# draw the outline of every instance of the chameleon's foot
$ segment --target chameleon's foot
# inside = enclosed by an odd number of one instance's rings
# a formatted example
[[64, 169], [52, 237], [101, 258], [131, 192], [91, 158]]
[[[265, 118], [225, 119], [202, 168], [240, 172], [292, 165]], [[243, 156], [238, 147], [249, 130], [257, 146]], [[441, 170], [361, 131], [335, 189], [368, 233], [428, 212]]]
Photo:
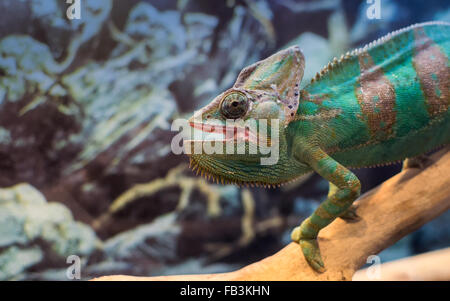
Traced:
[[348, 222], [355, 222], [360, 220], [361, 219], [360, 216], [358, 216], [356, 212], [357, 206], [353, 204], [339, 217], [341, 218]]
[[311, 267], [316, 271], [321, 273], [326, 270], [321, 256], [320, 251], [318, 244], [317, 239], [307, 239], [301, 238], [301, 231], [299, 226], [294, 229], [291, 234], [292, 241], [299, 243], [306, 260]]
[[410, 168], [417, 168], [422, 169], [430, 162], [430, 158], [428, 156], [424, 155], [420, 155], [415, 157], [405, 159], [403, 162], [402, 169], [403, 170]]

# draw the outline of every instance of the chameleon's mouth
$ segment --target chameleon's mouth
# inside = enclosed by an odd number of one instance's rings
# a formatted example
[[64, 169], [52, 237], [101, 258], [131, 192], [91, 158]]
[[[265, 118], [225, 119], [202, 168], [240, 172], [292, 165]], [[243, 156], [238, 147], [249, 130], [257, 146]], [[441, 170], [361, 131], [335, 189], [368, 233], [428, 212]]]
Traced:
[[[215, 182], [225, 184], [234, 184], [240, 186], [259, 186], [268, 188], [282, 185], [284, 183], [268, 183], [263, 180], [252, 180], [248, 181], [240, 180], [228, 175], [219, 174], [204, 162], [202, 156], [194, 151], [195, 144], [200, 144], [202, 147], [206, 142], [213, 146], [218, 142], [223, 144], [223, 150], [225, 151], [226, 147], [225, 146], [226, 142], [231, 141], [235, 142], [235, 144], [244, 143], [254, 143], [258, 146], [258, 134], [252, 131], [250, 128], [236, 125], [230, 126], [189, 121], [189, 125], [195, 130], [197, 130], [202, 134], [200, 138], [194, 137], [195, 139], [184, 139], [184, 145], [186, 152], [190, 158], [190, 168], [198, 174], [200, 174], [209, 180], [211, 179]], [[270, 146], [271, 141], [270, 137], [265, 136]], [[254, 159], [257, 163], [260, 159]], [[246, 160], [250, 160], [248, 156]]]
[[225, 142], [232, 141], [240, 143], [247, 142], [257, 144], [258, 142], [258, 138], [257, 134], [253, 133], [248, 127], [232, 126], [228, 126], [213, 124], [208, 124], [190, 121], [189, 125], [193, 128], [200, 131], [204, 134], [200, 139], [185, 139], [185, 142], [189, 143], [197, 141], [206, 141]]

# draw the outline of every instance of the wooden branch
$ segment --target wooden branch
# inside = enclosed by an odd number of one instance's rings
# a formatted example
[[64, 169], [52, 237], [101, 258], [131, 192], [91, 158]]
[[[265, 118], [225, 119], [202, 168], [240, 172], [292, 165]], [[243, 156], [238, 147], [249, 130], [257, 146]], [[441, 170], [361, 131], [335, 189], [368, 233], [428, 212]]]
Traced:
[[424, 169], [411, 168], [403, 171], [362, 196], [357, 202], [358, 206], [357, 213], [362, 218], [359, 222], [348, 223], [339, 218], [319, 233], [319, 244], [327, 270], [323, 273], [318, 273], [312, 270], [306, 262], [298, 244], [291, 243], [274, 255], [230, 273], [194, 275], [168, 276], [153, 277], [111, 276], [100, 277], [94, 280], [221, 280], [225, 281], [234, 280], [351, 280], [354, 273], [365, 264], [369, 256], [377, 254], [394, 243], [407, 234], [412, 232], [450, 208], [450, 173], [448, 169], [450, 165], [450, 152], [448, 147], [431, 156], [431, 165]]

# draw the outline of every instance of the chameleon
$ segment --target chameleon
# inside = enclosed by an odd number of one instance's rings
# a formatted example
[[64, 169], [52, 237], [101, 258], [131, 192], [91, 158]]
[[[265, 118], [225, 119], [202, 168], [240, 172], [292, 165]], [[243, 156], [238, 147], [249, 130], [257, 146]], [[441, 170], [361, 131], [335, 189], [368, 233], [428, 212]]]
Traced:
[[[417, 157], [450, 143], [450, 23], [434, 21], [412, 25], [390, 33], [363, 47], [356, 49], [330, 61], [314, 78], [300, 89], [305, 66], [305, 58], [299, 46], [291, 46], [245, 68], [240, 72], [234, 85], [216, 97], [208, 104], [196, 112], [189, 120], [190, 127], [206, 134], [199, 139], [184, 139], [184, 147], [190, 150], [191, 169], [219, 182], [253, 186], [276, 187], [292, 181], [309, 172], [315, 172], [329, 182], [328, 196], [311, 215], [294, 228], [291, 235], [292, 240], [299, 244], [307, 262], [318, 273], [326, 270], [317, 240], [319, 231], [338, 218], [349, 220], [358, 216], [353, 202], [360, 196], [361, 182], [350, 169], [390, 164]], [[260, 125], [262, 121], [278, 121], [278, 129], [271, 130], [265, 139], [270, 140], [276, 133], [279, 152], [277, 163], [264, 166], [258, 159], [266, 155], [259, 152], [251, 154], [191, 152], [195, 142], [203, 145], [233, 140], [244, 144], [247, 151], [259, 133], [247, 129], [238, 136], [236, 128], [243, 127], [236, 123], [230, 128], [228, 120], [253, 121]]]

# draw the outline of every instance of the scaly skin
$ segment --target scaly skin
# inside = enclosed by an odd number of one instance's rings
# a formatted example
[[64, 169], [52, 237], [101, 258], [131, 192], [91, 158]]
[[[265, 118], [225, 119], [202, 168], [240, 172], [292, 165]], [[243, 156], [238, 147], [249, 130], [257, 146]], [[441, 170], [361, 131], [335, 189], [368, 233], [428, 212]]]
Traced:
[[[204, 131], [219, 134], [225, 129], [225, 120], [230, 117], [247, 121], [278, 120], [280, 124], [279, 131], [279, 161], [274, 165], [261, 165], [259, 160], [264, 154], [191, 154], [191, 162], [194, 167], [219, 181], [253, 185], [276, 186], [292, 180], [308, 171], [315, 171], [330, 183], [329, 195], [314, 213], [293, 230], [292, 239], [300, 244], [304, 255], [311, 267], [320, 272], [325, 270], [317, 242], [318, 232], [338, 217], [355, 219], [354, 208], [350, 205], [359, 197], [361, 185], [359, 179], [347, 168], [356, 167], [367, 167], [395, 162], [420, 155], [450, 142], [450, 24], [439, 22], [429, 22], [412, 26], [392, 33], [362, 48], [342, 56], [339, 60], [335, 59], [327, 66], [300, 92], [298, 86], [303, 75], [304, 57], [298, 47], [291, 47], [246, 68], [241, 72], [234, 86], [220, 95], [190, 119], [191, 125]], [[246, 151], [254, 142], [251, 131], [241, 141], [235, 134], [233, 138], [245, 143]], [[195, 140], [185, 140], [185, 146], [191, 150]], [[220, 138], [215, 135], [214, 141], [223, 141], [231, 136]], [[204, 125], [215, 125], [214, 129], [205, 130]], [[211, 141], [199, 140], [204, 145]]]

